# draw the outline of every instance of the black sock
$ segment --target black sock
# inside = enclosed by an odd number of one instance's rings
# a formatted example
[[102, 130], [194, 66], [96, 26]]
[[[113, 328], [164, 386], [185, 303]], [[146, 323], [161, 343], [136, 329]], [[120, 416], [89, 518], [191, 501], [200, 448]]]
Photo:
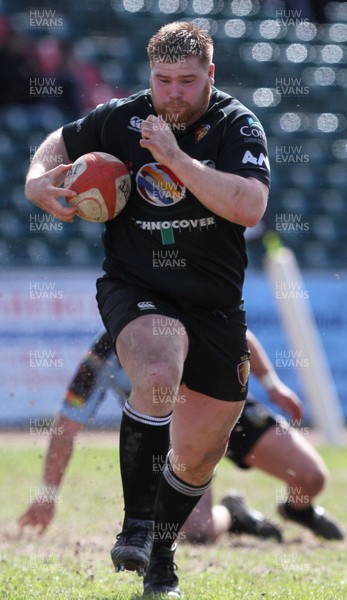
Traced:
[[181, 528], [194, 508], [211, 484], [212, 480], [201, 486], [193, 486], [181, 480], [174, 473], [168, 459], [159, 485], [155, 515], [154, 536], [154, 543], [153, 547], [154, 551], [163, 546], [171, 547], [178, 537]]
[[169, 430], [171, 414], [161, 417], [147, 416], [133, 409], [128, 402], [124, 406], [120, 430], [120, 463], [124, 497], [125, 518], [132, 518], [148, 520], [153, 520], [155, 503], [159, 483], [163, 469], [169, 444]]
[[295, 509], [287, 500], [284, 504], [287, 515], [293, 519], [300, 523], [310, 523], [314, 513], [313, 507], [310, 505], [304, 509]]

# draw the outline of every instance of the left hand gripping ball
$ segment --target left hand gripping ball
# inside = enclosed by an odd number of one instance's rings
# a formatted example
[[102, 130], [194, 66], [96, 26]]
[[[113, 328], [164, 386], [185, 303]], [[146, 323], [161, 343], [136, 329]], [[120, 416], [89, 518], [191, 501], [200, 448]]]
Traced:
[[102, 152], [91, 152], [78, 158], [67, 173], [64, 182], [64, 187], [75, 191], [77, 196], [66, 199], [69, 207], [76, 206], [78, 216], [86, 220], [96, 222], [106, 222], [117, 216], [124, 207], [129, 197], [131, 188], [131, 181], [129, 172], [125, 164], [113, 155]]

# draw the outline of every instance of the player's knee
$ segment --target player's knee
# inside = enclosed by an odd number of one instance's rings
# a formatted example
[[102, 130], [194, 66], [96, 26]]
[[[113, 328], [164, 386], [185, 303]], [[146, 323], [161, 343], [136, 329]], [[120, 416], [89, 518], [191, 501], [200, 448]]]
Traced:
[[180, 477], [191, 484], [197, 486], [206, 484], [212, 477], [216, 466], [223, 456], [225, 447], [221, 444], [203, 453], [197, 453], [195, 448], [190, 448], [181, 454], [181, 464], [184, 465], [184, 472], [181, 467], [181, 474], [177, 473], [179, 477]]
[[306, 490], [313, 496], [317, 495], [324, 487], [326, 483], [328, 475], [327, 469], [324, 464], [320, 462], [312, 462], [308, 468], [302, 470], [299, 475], [300, 481], [300, 485]]
[[328, 472], [326, 467], [322, 464], [316, 464], [314, 469], [311, 475], [311, 479], [310, 484], [311, 484], [311, 488], [316, 495], [321, 492], [325, 485], [328, 477]]
[[153, 403], [160, 404], [166, 403], [169, 404], [177, 401], [182, 370], [178, 364], [174, 361], [159, 360], [152, 363], [147, 364], [143, 374], [139, 372], [133, 383], [133, 389], [137, 391], [140, 395], [145, 395], [153, 400]]

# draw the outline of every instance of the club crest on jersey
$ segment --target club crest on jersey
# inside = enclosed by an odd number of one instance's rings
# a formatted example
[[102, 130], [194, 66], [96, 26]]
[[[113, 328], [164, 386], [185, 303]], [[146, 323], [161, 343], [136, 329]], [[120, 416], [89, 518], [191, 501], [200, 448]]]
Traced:
[[250, 372], [250, 362], [248, 359], [243, 361], [237, 365], [237, 369], [238, 379], [240, 383], [243, 387], [247, 384]]
[[203, 125], [202, 125], [196, 129], [194, 135], [195, 141], [196, 143], [200, 141], [201, 141], [209, 131], [211, 127], [211, 125], [207, 124]]
[[168, 167], [160, 163], [153, 162], [145, 165], [139, 170], [136, 176], [136, 183], [138, 192], [142, 198], [151, 204], [160, 207], [166, 207], [174, 205], [183, 199], [186, 194], [186, 189], [184, 185]]

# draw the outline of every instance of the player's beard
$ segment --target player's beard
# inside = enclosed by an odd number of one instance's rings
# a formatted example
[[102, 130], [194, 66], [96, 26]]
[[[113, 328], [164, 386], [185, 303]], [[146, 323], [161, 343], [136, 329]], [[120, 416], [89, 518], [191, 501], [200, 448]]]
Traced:
[[159, 116], [171, 126], [186, 127], [198, 120], [207, 110], [211, 93], [211, 86], [209, 82], [207, 82], [197, 103], [193, 105], [183, 101], [171, 102], [164, 102], [161, 104], [157, 104], [152, 88], [151, 89], [152, 100], [153, 106], [158, 116]]

